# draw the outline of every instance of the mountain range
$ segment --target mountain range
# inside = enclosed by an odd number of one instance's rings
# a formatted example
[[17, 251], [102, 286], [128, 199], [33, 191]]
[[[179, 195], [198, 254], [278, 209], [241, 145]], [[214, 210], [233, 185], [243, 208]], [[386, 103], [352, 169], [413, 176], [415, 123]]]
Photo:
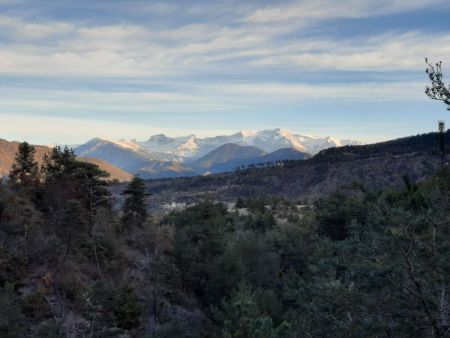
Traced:
[[307, 158], [326, 148], [360, 144], [359, 142], [350, 140], [341, 140], [330, 137], [321, 138], [296, 134], [280, 129], [258, 131], [241, 131], [235, 134], [201, 138], [192, 135], [176, 137], [170, 137], [162, 134], [154, 135], [145, 141], [127, 140], [114, 141], [95, 138], [75, 148], [76, 155], [96, 158], [107, 162], [133, 174], [138, 174], [144, 178], [157, 178], [199, 175], [229, 171], [241, 166], [286, 160], [297, 160]]
[[278, 128], [273, 130], [253, 131], [241, 131], [235, 134], [201, 138], [191, 135], [172, 138], [162, 134], [151, 136], [147, 141], [141, 142], [134, 140], [126, 143], [136, 144], [147, 150], [158, 153], [165, 153], [185, 158], [193, 157], [197, 158], [202, 156], [224, 144], [231, 143], [244, 146], [253, 146], [261, 149], [269, 153], [284, 148], [293, 148], [313, 155], [324, 149], [331, 147], [336, 147], [353, 144], [359, 144], [359, 142], [348, 140], [340, 140], [336, 138], [330, 137], [321, 138], [312, 136], [300, 135]]
[[[204, 200], [218, 200], [232, 202], [239, 198], [248, 198], [276, 196], [307, 203], [338, 191], [352, 196], [357, 195], [362, 191], [375, 191], [388, 188], [402, 189], [414, 187], [414, 183], [428, 178], [439, 170], [441, 159], [437, 133], [427, 133], [373, 144], [337, 147], [324, 150], [309, 159], [288, 162], [281, 166], [263, 166], [232, 172], [217, 173], [210, 176], [182, 177], [169, 180], [159, 179], [145, 181], [150, 196], [148, 203], [155, 210], [162, 205], [174, 202], [191, 204]], [[445, 144], [450, 144], [450, 129], [446, 135]], [[124, 186], [116, 186], [115, 194], [120, 194]], [[446, 155], [450, 153], [450, 149], [447, 145]], [[448, 163], [450, 155], [447, 155], [445, 162]]]

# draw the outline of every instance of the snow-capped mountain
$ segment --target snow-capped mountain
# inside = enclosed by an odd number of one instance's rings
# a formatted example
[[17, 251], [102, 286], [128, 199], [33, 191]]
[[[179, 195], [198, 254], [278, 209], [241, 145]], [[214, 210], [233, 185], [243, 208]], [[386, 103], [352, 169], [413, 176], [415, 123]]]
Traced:
[[141, 147], [154, 152], [170, 154], [177, 156], [184, 157], [188, 157], [193, 155], [197, 153], [199, 147], [197, 143], [197, 139], [195, 135], [191, 135], [172, 138], [162, 134], [158, 134], [150, 137], [147, 141], [141, 142], [134, 140], [133, 141]]
[[[280, 129], [253, 131], [241, 131], [235, 134], [201, 138], [192, 135], [176, 137], [171, 137], [161, 134], [151, 136], [147, 141], [127, 140], [112, 141], [95, 138], [75, 148], [76, 155], [93, 157], [106, 161], [132, 173], [138, 173], [147, 178], [154, 177], [169, 177], [202, 174], [206, 167], [216, 172], [229, 170], [251, 162], [266, 162], [271, 158], [283, 159], [284, 158], [278, 158], [289, 149], [295, 151], [284, 159], [300, 159], [305, 158], [309, 154], [313, 155], [324, 149], [359, 143], [355, 141], [341, 140], [331, 137], [321, 138], [296, 134]], [[202, 159], [208, 159], [207, 165], [200, 163]], [[285, 149], [282, 153], [273, 154], [281, 149]], [[268, 156], [267, 160], [261, 156]]]
[[145, 162], [159, 162], [163, 161], [152, 152], [142, 148], [136, 144], [123, 141], [112, 141], [95, 138], [86, 143], [75, 148], [75, 153], [79, 156], [84, 156], [98, 158], [117, 166], [125, 170], [129, 170], [139, 164]]
[[150, 139], [144, 142], [137, 142], [140, 146], [153, 152], [162, 153], [168, 153], [187, 158], [198, 158], [223, 145], [229, 143], [245, 146], [252, 146], [257, 147], [267, 152], [272, 152], [284, 148], [293, 148], [297, 150], [309, 153], [313, 155], [324, 149], [332, 147], [336, 147], [353, 144], [359, 144], [359, 142], [348, 140], [341, 140], [331, 137], [320, 138], [318, 137], [295, 134], [279, 128], [271, 130], [255, 131], [241, 131], [236, 134], [202, 138], [198, 138], [194, 135], [185, 136], [172, 138], [161, 134], [150, 137]]

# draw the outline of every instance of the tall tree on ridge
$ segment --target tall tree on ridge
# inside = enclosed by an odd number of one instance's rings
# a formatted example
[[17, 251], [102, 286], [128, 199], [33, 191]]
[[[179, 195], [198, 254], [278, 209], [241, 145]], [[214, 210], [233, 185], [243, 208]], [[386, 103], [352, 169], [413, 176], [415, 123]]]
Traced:
[[22, 142], [24, 143], [19, 144], [17, 153], [9, 175], [10, 184], [12, 188], [23, 191], [29, 194], [36, 189], [37, 185], [39, 182], [39, 171], [38, 164], [35, 160], [35, 148], [31, 145], [26, 142]]
[[[442, 61], [436, 62], [434, 65], [428, 61], [427, 57], [425, 60], [428, 66], [426, 72], [431, 82], [431, 86], [426, 86], [425, 94], [432, 99], [444, 102], [447, 106], [447, 110], [450, 110], [450, 85], [445, 85], [443, 78], [442, 65]], [[446, 134], [444, 121], [438, 121], [439, 129], [439, 144], [441, 160], [441, 170], [443, 169], [445, 160]]]
[[139, 176], [135, 175], [130, 182], [127, 187], [121, 194], [126, 196], [123, 208], [124, 215], [122, 220], [125, 225], [133, 225], [140, 226], [145, 220], [147, 216], [147, 208], [145, 202], [145, 200], [148, 195], [145, 191], [145, 184], [143, 180]]

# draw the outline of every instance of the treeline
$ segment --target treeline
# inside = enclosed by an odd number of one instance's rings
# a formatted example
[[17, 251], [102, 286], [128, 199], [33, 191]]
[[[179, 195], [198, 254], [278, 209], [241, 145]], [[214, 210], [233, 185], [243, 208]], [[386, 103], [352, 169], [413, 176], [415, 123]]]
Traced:
[[[393, 140], [366, 145], [348, 146], [325, 149], [315, 156], [309, 161], [322, 162], [328, 162], [346, 160], [352, 160], [358, 158], [366, 158], [390, 155], [401, 155], [407, 153], [418, 152], [431, 153], [437, 155], [440, 153], [439, 145], [440, 133], [432, 132], [413, 136], [411, 136]], [[450, 144], [450, 129], [445, 132], [444, 130], [443, 141], [444, 145]]]
[[[237, 203], [253, 211], [249, 216], [232, 216], [219, 206], [205, 204], [171, 215], [166, 222], [174, 226], [174, 259], [180, 270], [182, 282], [201, 304], [213, 337], [443, 337], [449, 333], [448, 290], [450, 279], [450, 172], [444, 171], [429, 181], [416, 186], [405, 179], [405, 189], [370, 192], [359, 186], [365, 197], [356, 199], [337, 193], [316, 202], [312, 211], [296, 222], [276, 221], [276, 211], [265, 207], [267, 201], [241, 200]], [[209, 336], [199, 329], [193, 336]]]
[[[124, 193], [125, 199], [122, 209], [118, 212], [113, 210], [107, 179], [109, 174], [101, 170], [94, 164], [78, 161], [72, 149], [56, 147], [46, 154], [40, 168], [34, 157], [35, 153], [34, 147], [25, 142], [19, 145], [16, 157], [6, 184], [0, 184], [0, 337], [76, 337], [80, 336], [104, 337], [110, 326], [118, 332], [135, 327], [139, 321], [140, 310], [135, 290], [129, 278], [121, 277], [123, 262], [119, 260], [120, 245], [116, 241], [119, 235], [143, 224], [147, 217], [143, 181], [135, 176]], [[102, 299], [109, 304], [106, 309], [101, 303]]]
[[[356, 179], [365, 180], [364, 175], [370, 176], [370, 181], [377, 185], [385, 185], [390, 183], [401, 184], [400, 176], [408, 175], [412, 178], [420, 180], [429, 177], [428, 173], [438, 168], [440, 159], [439, 133], [429, 133], [423, 135], [413, 136], [376, 144], [348, 146], [328, 149], [323, 151], [311, 158], [303, 160], [289, 160], [279, 166], [267, 167], [263, 165], [253, 168], [244, 168], [230, 173], [167, 179], [149, 180], [147, 185], [155, 195], [179, 195], [183, 192], [190, 196], [198, 195], [200, 192], [221, 191], [221, 195], [217, 199], [229, 200], [235, 199], [239, 196], [278, 194], [291, 198], [304, 198], [312, 190], [320, 192], [329, 185], [334, 189], [340, 184], [350, 183]], [[444, 142], [448, 152], [448, 148], [450, 133], [446, 132]], [[330, 178], [331, 172], [336, 180]], [[230, 188], [225, 191], [224, 187]]]
[[[319, 200], [305, 211], [292, 202], [274, 197], [237, 199], [237, 206], [248, 212], [230, 211], [222, 204], [205, 202], [158, 219], [146, 214], [144, 183], [136, 177], [125, 190], [126, 198], [120, 209], [114, 208], [103, 175], [94, 168], [81, 168], [70, 150], [56, 148], [45, 161], [40, 175], [35, 178], [36, 166], [25, 160], [21, 148], [8, 185], [0, 189], [0, 337], [228, 337], [244, 338], [319, 337], [445, 337], [450, 327], [448, 296], [450, 277], [450, 172], [446, 168], [429, 180], [416, 185], [405, 179], [404, 188], [398, 190], [382, 189], [373, 191], [360, 184], [361, 197], [352, 197], [338, 192]], [[298, 217], [284, 218], [287, 209], [298, 210]]]
[[287, 165], [291, 163], [296, 163], [300, 160], [291, 160], [287, 159], [285, 160], [281, 160], [273, 161], [258, 163], [253, 163], [246, 165], [242, 165], [235, 168], [235, 172], [237, 172], [258, 168], [267, 168], [278, 167]]
[[[267, 168], [283, 166], [290, 167], [294, 167], [313, 162], [314, 163], [341, 161], [370, 158], [375, 157], [382, 157], [388, 155], [400, 155], [408, 153], [424, 153], [438, 155], [440, 152], [439, 145], [441, 137], [441, 133], [427, 133], [418, 135], [406, 137], [389, 141], [382, 142], [365, 145], [349, 145], [341, 147], [335, 147], [322, 150], [315, 156], [300, 160], [280, 160], [272, 162], [256, 163], [236, 167], [235, 172], [259, 168]], [[450, 144], [450, 129], [443, 135], [442, 142], [447, 149], [446, 154], [448, 151], [448, 146], [445, 145]]]

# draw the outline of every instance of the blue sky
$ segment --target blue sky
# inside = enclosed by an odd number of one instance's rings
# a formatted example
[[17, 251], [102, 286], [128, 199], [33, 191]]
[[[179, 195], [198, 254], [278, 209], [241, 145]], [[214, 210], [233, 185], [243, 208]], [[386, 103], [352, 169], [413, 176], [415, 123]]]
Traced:
[[442, 103], [429, 100], [423, 93], [427, 82], [424, 59], [442, 60], [450, 75], [450, 0], [384, 0], [214, 1], [94, 1], [74, 1], [0, 0], [0, 138], [45, 143], [79, 143], [94, 137], [147, 139], [151, 134], [164, 133], [174, 136], [193, 133], [203, 136], [234, 132], [244, 129], [254, 130], [280, 128], [304, 134], [349, 138], [370, 142], [435, 130], [438, 119], [449, 120], [450, 114]]

